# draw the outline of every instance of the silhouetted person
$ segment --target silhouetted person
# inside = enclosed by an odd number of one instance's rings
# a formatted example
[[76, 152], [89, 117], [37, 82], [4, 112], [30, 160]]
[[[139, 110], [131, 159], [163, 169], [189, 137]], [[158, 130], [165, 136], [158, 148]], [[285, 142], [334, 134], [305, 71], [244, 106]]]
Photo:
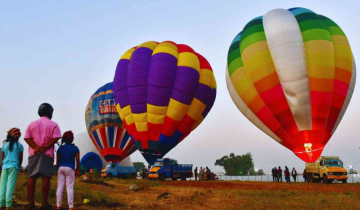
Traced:
[[211, 180], [211, 172], [209, 168], [207, 166], [206, 168], [207, 180]]
[[294, 180], [294, 182], [296, 182], [297, 172], [295, 169], [294, 167], [291, 173]]
[[278, 171], [276, 167], [273, 168], [274, 172], [275, 182], [278, 182], [279, 180], [278, 175]]
[[273, 182], [277, 181], [276, 180], [275, 175], [275, 170], [276, 169], [272, 168], [272, 172]]
[[195, 181], [197, 181], [198, 175], [198, 171], [197, 166], [194, 170]]
[[307, 173], [305, 168], [303, 174], [304, 182], [308, 182]]
[[277, 171], [278, 173], [278, 182], [282, 182], [282, 170], [280, 166], [279, 166]]
[[285, 166], [285, 172], [284, 173], [286, 182], [289, 184], [290, 182], [290, 172], [287, 166]]

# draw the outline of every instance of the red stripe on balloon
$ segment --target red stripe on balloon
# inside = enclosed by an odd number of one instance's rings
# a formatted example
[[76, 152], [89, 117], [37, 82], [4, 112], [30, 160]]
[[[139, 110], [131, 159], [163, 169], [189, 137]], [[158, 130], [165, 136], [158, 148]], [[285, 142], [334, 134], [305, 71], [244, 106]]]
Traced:
[[93, 133], [89, 133], [89, 135], [93, 143], [99, 152], [101, 152], [99, 145], [97, 144], [92, 134]]
[[211, 65], [209, 63], [201, 54], [196, 53], [197, 58], [198, 57], [200, 64], [200, 69], [208, 69], [212, 71]]
[[189, 52], [194, 53], [195, 55], [195, 51], [190, 47], [186, 45], [182, 44], [179, 44], [177, 45], [178, 49], [178, 53]]
[[184, 135], [186, 135], [186, 136], [191, 133], [192, 127], [196, 121], [186, 114], [182, 120], [177, 130]]
[[148, 132], [146, 131], [139, 131], [137, 132], [138, 138], [139, 138], [143, 149], [147, 149], [149, 148], [148, 137]]
[[124, 131], [124, 128], [120, 127], [118, 127], [117, 130], [115, 142], [115, 148], [119, 148], [120, 146], [121, 141], [122, 139], [122, 135]]
[[162, 130], [162, 124], [154, 124], [149, 122], [147, 123], [148, 127], [148, 134], [149, 140], [156, 141], [158, 141], [160, 134]]
[[172, 119], [167, 116], [165, 116], [164, 125], [163, 123], [162, 132], [160, 132], [166, 136], [171, 137], [177, 129], [180, 123], [180, 121], [176, 121]]
[[304, 141], [298, 129], [295, 121], [283, 91], [281, 84], [278, 84], [272, 88], [260, 94], [260, 98], [261, 97], [268, 108], [278, 122], [294, 143], [296, 142], [296, 144], [303, 145]]
[[103, 141], [104, 148], [108, 148], [109, 147], [107, 141], [106, 131], [104, 130], [107, 128], [99, 128], [100, 134], [102, 138], [102, 143]]

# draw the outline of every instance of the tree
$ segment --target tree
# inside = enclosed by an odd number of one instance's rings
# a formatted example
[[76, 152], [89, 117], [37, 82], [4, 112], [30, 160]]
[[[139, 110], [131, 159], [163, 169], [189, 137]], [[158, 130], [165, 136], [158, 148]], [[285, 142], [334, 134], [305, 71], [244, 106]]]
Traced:
[[247, 175], [251, 174], [255, 172], [254, 168], [254, 164], [253, 162], [251, 153], [247, 153], [243, 155], [240, 155], [236, 156], [233, 152], [232, 154], [231, 152], [229, 156], [224, 156], [221, 158], [216, 160], [215, 165], [217, 165], [223, 167], [226, 173], [226, 175]]
[[264, 171], [262, 170], [264, 169], [260, 169], [257, 171], [257, 175], [265, 175]]
[[356, 170], [352, 169], [350, 169], [349, 172], [349, 174], [358, 174], [358, 172]]
[[143, 169], [145, 169], [145, 164], [142, 162], [133, 162], [133, 166], [138, 170]]

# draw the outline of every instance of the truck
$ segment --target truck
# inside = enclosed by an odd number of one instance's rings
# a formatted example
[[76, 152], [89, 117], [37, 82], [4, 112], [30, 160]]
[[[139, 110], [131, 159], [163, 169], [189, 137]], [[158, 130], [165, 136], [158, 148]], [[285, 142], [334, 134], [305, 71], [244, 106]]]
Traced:
[[192, 171], [193, 165], [191, 164], [179, 164], [173, 159], [165, 158], [163, 159], [157, 159], [153, 167], [149, 170], [149, 174], [148, 178], [151, 179], [158, 179], [161, 181], [165, 181], [165, 179], [170, 178], [174, 181], [180, 179], [185, 182], [187, 178], [193, 177], [193, 175]]
[[135, 167], [131, 166], [120, 166], [119, 163], [115, 162], [113, 163], [111, 163], [107, 164], [106, 168], [102, 170], [101, 171], [101, 177], [105, 178], [106, 177], [111, 178], [116, 177], [124, 179], [128, 179], [135, 178], [136, 176], [136, 171]]
[[331, 183], [335, 180], [340, 181], [342, 181], [342, 183], [347, 183], [348, 176], [347, 175], [347, 170], [343, 167], [343, 163], [338, 156], [321, 156], [317, 162], [311, 163], [306, 163], [306, 174], [309, 182], [315, 183], [316, 182], [321, 182], [321, 181], [326, 184]]

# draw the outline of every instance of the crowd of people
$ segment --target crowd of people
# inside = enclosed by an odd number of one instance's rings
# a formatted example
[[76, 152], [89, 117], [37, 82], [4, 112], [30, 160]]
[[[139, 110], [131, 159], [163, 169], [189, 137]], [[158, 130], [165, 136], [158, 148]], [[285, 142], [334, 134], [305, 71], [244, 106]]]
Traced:
[[[35, 209], [35, 204], [34, 199], [37, 179], [41, 178], [42, 182], [42, 200], [41, 209], [52, 209], [52, 206], [48, 203], [48, 198], [51, 186], [50, 183], [53, 173], [53, 168], [55, 155], [54, 150], [54, 145], [61, 138], [61, 145], [57, 152], [56, 163], [57, 169], [57, 178], [58, 182], [56, 196], [57, 204], [56, 202], [57, 209], [62, 209], [62, 197], [65, 185], [66, 186], [68, 203], [70, 210], [74, 210], [74, 190], [75, 176], [80, 174], [80, 152], [77, 146], [73, 145], [74, 137], [72, 131], [67, 131], [62, 135], [58, 124], [51, 120], [53, 115], [54, 109], [49, 103], [44, 103], [39, 106], [38, 112], [40, 119], [30, 123], [26, 130], [24, 139], [29, 146], [28, 152], [29, 154], [27, 171], [28, 177], [27, 193], [29, 201], [27, 209]], [[2, 153], [3, 163], [0, 187], [0, 209], [12, 209], [12, 200], [17, 180], [18, 172], [21, 166], [23, 159], [23, 145], [18, 141], [22, 134], [19, 128], [11, 128], [7, 133], [6, 139], [2, 148]]]
[[203, 168], [201, 167], [200, 167], [199, 171], [197, 167], [195, 167], [194, 172], [195, 181], [199, 180], [200, 181], [208, 180], [212, 180], [211, 171], [208, 167]]
[[[290, 173], [290, 171], [286, 165], [285, 168], [284, 173], [280, 166], [279, 165], [278, 169], [277, 167], [272, 168], [273, 183], [274, 182], [282, 182], [283, 172], [284, 174], [285, 181], [289, 184], [291, 182], [290, 177], [291, 176], [293, 177], [293, 181], [296, 182], [297, 182], [297, 178], [299, 174], [297, 172], [295, 168], [294, 167]], [[304, 179], [304, 182], [307, 182], [307, 177], [306, 170], [305, 168], [302, 175]]]

